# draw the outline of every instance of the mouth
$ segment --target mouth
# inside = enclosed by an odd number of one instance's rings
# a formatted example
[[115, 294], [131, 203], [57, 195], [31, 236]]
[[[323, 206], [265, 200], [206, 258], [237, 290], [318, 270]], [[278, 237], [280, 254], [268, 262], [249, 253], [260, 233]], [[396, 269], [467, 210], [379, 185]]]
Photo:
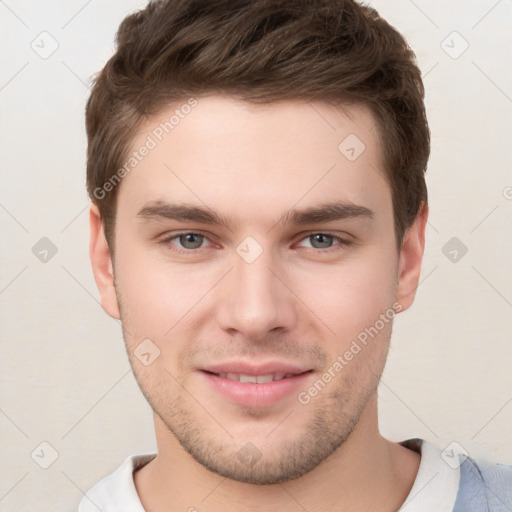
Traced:
[[236, 405], [255, 408], [262, 408], [271, 406], [297, 395], [300, 391], [307, 388], [307, 382], [314, 373], [314, 369], [305, 369], [281, 365], [269, 365], [259, 368], [246, 366], [242, 369], [239, 365], [225, 365], [214, 368], [202, 369], [199, 373], [204, 377], [209, 388], [220, 398]]
[[222, 372], [218, 373], [210, 372], [206, 372], [218, 377], [235, 381], [245, 383], [259, 383], [257, 384], [272, 382], [295, 377], [301, 374], [289, 373], [278, 373], [262, 375], [252, 375], [232, 373]]

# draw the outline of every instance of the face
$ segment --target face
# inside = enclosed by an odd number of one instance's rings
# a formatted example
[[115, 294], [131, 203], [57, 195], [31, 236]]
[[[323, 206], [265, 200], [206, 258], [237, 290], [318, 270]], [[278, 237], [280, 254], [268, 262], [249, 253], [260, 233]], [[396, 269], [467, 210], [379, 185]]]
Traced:
[[313, 469], [350, 438], [373, 399], [386, 358], [394, 313], [409, 306], [416, 274], [407, 263], [407, 254], [396, 251], [391, 193], [381, 165], [382, 154], [372, 114], [362, 106], [343, 110], [322, 104], [291, 101], [263, 107], [214, 96], [198, 99], [196, 106], [162, 137], [158, 127], [172, 116], [176, 106], [147, 121], [133, 142], [132, 151], [137, 151], [151, 139], [157, 142], [119, 184], [114, 267], [115, 288], [99, 284], [105, 310], [121, 318], [126, 347], [139, 386], [155, 412], [161, 435], [176, 439], [195, 460], [224, 477], [251, 483], [276, 483], [295, 478]]

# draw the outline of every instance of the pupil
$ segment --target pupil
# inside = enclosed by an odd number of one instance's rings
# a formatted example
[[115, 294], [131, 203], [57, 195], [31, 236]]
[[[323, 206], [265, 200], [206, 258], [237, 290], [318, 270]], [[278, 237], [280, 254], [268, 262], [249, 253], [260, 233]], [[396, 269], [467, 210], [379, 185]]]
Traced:
[[331, 246], [332, 238], [330, 235], [320, 234], [316, 234], [318, 235], [313, 235], [313, 239], [314, 241], [313, 246], [315, 246], [315, 243], [318, 243], [321, 245], [319, 246], [323, 248]]
[[193, 234], [188, 234], [184, 235], [180, 235], [180, 243], [185, 247], [191, 249], [195, 249], [200, 247], [202, 242], [202, 237], [201, 235]]

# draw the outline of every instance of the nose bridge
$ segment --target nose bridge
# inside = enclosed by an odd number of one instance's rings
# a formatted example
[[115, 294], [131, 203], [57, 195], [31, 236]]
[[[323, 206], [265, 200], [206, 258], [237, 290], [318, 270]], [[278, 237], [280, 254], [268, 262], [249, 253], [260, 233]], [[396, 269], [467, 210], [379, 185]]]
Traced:
[[274, 259], [271, 250], [256, 246], [251, 239], [239, 245], [233, 257], [233, 269], [228, 278], [227, 288], [224, 292], [225, 296], [220, 298], [220, 322], [222, 327], [227, 330], [234, 329], [243, 333], [246, 338], [256, 339], [263, 337], [267, 332], [279, 328], [287, 330], [294, 326], [296, 319], [296, 314], [291, 293], [275, 274], [279, 275], [279, 266]]

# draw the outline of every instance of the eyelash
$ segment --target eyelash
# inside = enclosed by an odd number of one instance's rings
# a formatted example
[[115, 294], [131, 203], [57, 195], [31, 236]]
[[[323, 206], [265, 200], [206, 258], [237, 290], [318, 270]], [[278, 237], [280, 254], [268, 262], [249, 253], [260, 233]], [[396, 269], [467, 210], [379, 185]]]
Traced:
[[[323, 254], [329, 254], [333, 252], [341, 250], [343, 247], [347, 247], [351, 245], [352, 241], [348, 240], [327, 232], [319, 231], [317, 232], [311, 232], [302, 237], [299, 241], [299, 243], [315, 235], [324, 235], [332, 238], [334, 242], [338, 242], [337, 245], [324, 249], [320, 249], [309, 247], [307, 249]], [[198, 235], [204, 237], [204, 239], [209, 240], [207, 236], [201, 233], [192, 231], [183, 231], [185, 232], [176, 233], [163, 239], [161, 243], [167, 246], [170, 251], [180, 254], [191, 255], [195, 255], [199, 251], [206, 248], [202, 247], [195, 249], [178, 249], [169, 242], [178, 239], [182, 236], [187, 235]]]

